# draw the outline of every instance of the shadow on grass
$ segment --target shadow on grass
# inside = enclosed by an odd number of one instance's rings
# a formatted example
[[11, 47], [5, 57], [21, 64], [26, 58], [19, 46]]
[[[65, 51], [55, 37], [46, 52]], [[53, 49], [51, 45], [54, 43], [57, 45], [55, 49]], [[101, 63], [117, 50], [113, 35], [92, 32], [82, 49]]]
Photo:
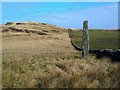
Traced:
[[91, 53], [95, 55], [97, 59], [100, 59], [104, 57], [110, 58], [112, 62], [120, 62], [120, 51], [116, 50], [89, 50], [89, 53]]

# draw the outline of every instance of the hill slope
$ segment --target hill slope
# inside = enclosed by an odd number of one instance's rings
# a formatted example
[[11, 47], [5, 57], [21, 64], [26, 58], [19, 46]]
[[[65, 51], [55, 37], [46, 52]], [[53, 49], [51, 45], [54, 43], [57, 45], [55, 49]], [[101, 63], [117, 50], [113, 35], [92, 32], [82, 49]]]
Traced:
[[54, 26], [50, 24], [43, 23], [29, 22], [22, 22], [18, 23], [12, 22], [12, 24], [8, 24], [8, 23], [2, 27], [2, 32], [10, 32], [14, 33], [12, 32], [19, 33], [17, 32], [21, 33], [19, 32], [26, 33], [34, 33], [42, 35], [49, 34], [53, 32], [61, 32], [66, 30], [63, 28], [59, 28], [61, 27]]
[[25, 22], [27, 23], [20, 23], [17, 25], [18, 24], [6, 25], [2, 27], [3, 37], [3, 51], [5, 50], [12, 52], [12, 51], [15, 52], [17, 51], [17, 53], [21, 51], [22, 53], [24, 50], [24, 54], [26, 51], [26, 53], [31, 52], [36, 52], [34, 53], [39, 52], [37, 53], [48, 51], [48, 52], [59, 51], [61, 52], [62, 50], [65, 51], [64, 48], [68, 49], [68, 51], [70, 50], [74, 50], [70, 43], [69, 36], [66, 29], [55, 26], [49, 24], [37, 23], [33, 23], [27, 22], [29, 23]]
[[2, 36], [3, 34], [2, 41], [2, 59], [3, 57], [2, 64], [3, 69], [2, 76], [2, 83], [3, 87], [12, 88], [102, 88], [119, 87], [119, 76], [118, 72], [119, 68], [119, 63], [114, 63], [110, 61], [110, 59], [105, 58], [99, 59], [95, 59], [97, 58], [93, 55], [89, 55], [89, 56], [88, 60], [84, 60], [81, 56], [81, 52], [76, 51], [71, 44], [70, 41], [68, 33], [66, 29], [55, 26], [49, 24], [41, 23], [33, 23], [28, 22], [24, 23], [11, 23], [13, 24], [8, 23], [7, 25], [2, 26]]

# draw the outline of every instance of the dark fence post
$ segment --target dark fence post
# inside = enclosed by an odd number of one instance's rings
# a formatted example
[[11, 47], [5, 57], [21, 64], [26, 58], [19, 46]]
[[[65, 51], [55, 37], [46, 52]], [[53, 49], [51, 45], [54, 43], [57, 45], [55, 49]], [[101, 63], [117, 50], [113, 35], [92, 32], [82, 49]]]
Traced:
[[82, 42], [83, 40], [83, 45], [82, 58], [83, 56], [86, 60], [89, 54], [89, 40], [88, 27], [88, 21], [84, 21], [83, 24], [83, 35]]

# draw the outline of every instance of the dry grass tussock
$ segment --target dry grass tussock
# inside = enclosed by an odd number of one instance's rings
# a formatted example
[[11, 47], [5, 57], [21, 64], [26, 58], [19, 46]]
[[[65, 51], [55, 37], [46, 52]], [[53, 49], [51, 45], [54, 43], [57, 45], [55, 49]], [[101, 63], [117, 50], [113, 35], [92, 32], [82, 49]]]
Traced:
[[12, 87], [16, 88], [20, 87], [33, 88], [31, 87], [42, 88], [87, 88], [103, 88], [118, 87], [119, 80], [118, 69], [118, 63], [113, 63], [111, 62], [107, 59], [100, 60], [96, 60], [94, 56], [90, 56], [88, 60], [81, 59], [79, 56], [79, 53], [75, 53], [74, 51], [74, 53], [70, 53], [66, 55], [65, 55], [62, 53], [51, 53], [38, 55], [34, 54], [30, 55], [24, 54], [3, 54], [3, 87]]

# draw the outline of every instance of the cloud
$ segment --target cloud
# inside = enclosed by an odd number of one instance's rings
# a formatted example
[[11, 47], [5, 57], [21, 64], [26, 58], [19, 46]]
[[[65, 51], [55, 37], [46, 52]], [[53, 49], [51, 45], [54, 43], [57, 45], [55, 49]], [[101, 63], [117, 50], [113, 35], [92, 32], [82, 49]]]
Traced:
[[[89, 22], [89, 28], [101, 28], [105, 29], [114, 28], [118, 28], [118, 3], [58, 3], [60, 4], [56, 3], [21, 3], [17, 4], [15, 3], [10, 6], [9, 3], [5, 3], [3, 15], [3, 22], [12, 21], [10, 20], [18, 22], [25, 21], [33, 21], [50, 23], [56, 25], [67, 28], [82, 28], [82, 24], [84, 20], [88, 20]], [[11, 14], [8, 13], [12, 12], [11, 13]], [[11, 9], [12, 8], [14, 9]]]
[[89, 28], [100, 28], [107, 29], [114, 28], [118, 28], [118, 10], [117, 10], [118, 8], [117, 3], [115, 3], [110, 5], [104, 6], [102, 6], [94, 8], [82, 10], [78, 10], [78, 9], [73, 11], [72, 9], [72, 11], [64, 12], [59, 12], [59, 13], [57, 12], [51, 13], [48, 15], [49, 14], [42, 16], [38, 16], [33, 20], [37, 20], [41, 22], [41, 21], [43, 22], [47, 22], [49, 23], [58, 25], [63, 27], [70, 28], [82, 28], [82, 24], [84, 20], [88, 20], [89, 22]]

